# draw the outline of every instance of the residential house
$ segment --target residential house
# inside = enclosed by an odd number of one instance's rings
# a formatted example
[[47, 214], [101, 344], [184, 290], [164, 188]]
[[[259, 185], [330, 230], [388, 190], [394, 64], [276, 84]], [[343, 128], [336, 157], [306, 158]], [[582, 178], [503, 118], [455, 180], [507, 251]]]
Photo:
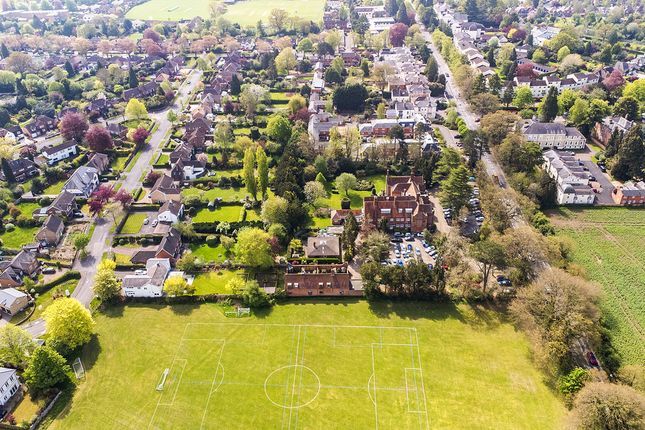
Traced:
[[[12, 176], [14, 181], [20, 183], [24, 182], [31, 178], [39, 175], [40, 171], [33, 161], [25, 158], [17, 158], [19, 159], [7, 160], [7, 164]], [[0, 179], [5, 181], [10, 179], [6, 177], [4, 169], [0, 169]]]
[[122, 139], [126, 138], [128, 132], [128, 128], [121, 124], [117, 123], [108, 123], [106, 127], [106, 128], [113, 138], [118, 138]]
[[629, 181], [614, 189], [612, 196], [613, 200], [618, 204], [625, 206], [641, 206], [645, 205], [645, 182], [641, 181], [637, 182]]
[[543, 46], [545, 42], [550, 40], [560, 33], [561, 29], [556, 27], [548, 26], [537, 26], [531, 29], [532, 41], [532, 46]]
[[632, 127], [634, 121], [630, 121], [623, 117], [613, 117], [609, 116], [609, 117], [604, 118], [602, 122], [596, 122], [592, 131], [592, 138], [594, 142], [604, 148], [609, 141], [614, 131], [624, 134]]
[[74, 156], [78, 155], [78, 149], [76, 143], [72, 141], [68, 141], [55, 146], [48, 147], [43, 149], [41, 153], [41, 156], [44, 162], [45, 163], [50, 166]]
[[122, 96], [123, 100], [127, 102], [132, 98], [143, 99], [156, 95], [160, 88], [160, 84], [154, 81], [151, 81], [134, 88], [123, 91]]
[[36, 240], [44, 247], [54, 247], [61, 241], [65, 226], [62, 218], [56, 215], [49, 215], [36, 235]]
[[308, 126], [308, 132], [310, 139], [316, 148], [320, 147], [321, 143], [329, 142], [330, 132], [332, 128], [341, 126], [345, 121], [342, 117], [325, 112], [320, 113], [315, 113], [310, 116]]
[[573, 156], [567, 153], [553, 150], [549, 150], [544, 153], [544, 167], [546, 171], [556, 182], [557, 194], [556, 200], [558, 204], [562, 205], [567, 204], [582, 204], [589, 205], [594, 203], [595, 199], [595, 195], [589, 184], [589, 173], [582, 167], [580, 162]]
[[63, 191], [56, 197], [48, 208], [44, 212], [44, 214], [49, 215], [56, 215], [60, 217], [68, 219], [72, 217], [74, 212], [78, 211], [78, 207], [75, 200], [75, 195], [72, 193], [67, 191]]
[[347, 263], [343, 264], [321, 264], [299, 265], [289, 265], [284, 276], [284, 284], [287, 296], [358, 296], [362, 295], [362, 290], [354, 290], [351, 281], [351, 275], [347, 269]]
[[557, 149], [561, 150], [584, 149], [586, 145], [586, 138], [574, 127], [567, 127], [558, 123], [549, 123], [533, 122], [523, 129], [524, 137], [529, 141], [538, 143], [542, 149]]
[[305, 249], [305, 254], [307, 258], [318, 258], [341, 259], [341, 253], [340, 240], [338, 236], [328, 235], [326, 236], [322, 236], [308, 237]]
[[21, 384], [19, 380], [17, 372], [15, 369], [0, 367], [0, 407], [4, 407], [11, 399], [21, 388]]
[[109, 158], [106, 154], [100, 153], [94, 153], [89, 157], [89, 161], [84, 166], [96, 169], [99, 174], [104, 174], [109, 167], [110, 163]]
[[[85, 108], [85, 112], [91, 120], [96, 120], [101, 117], [105, 118], [107, 116], [112, 105], [111, 101], [105, 98], [99, 98], [89, 102], [89, 103]], [[108, 127], [109, 130], [109, 124]]]
[[164, 203], [170, 200], [177, 201], [177, 202], [181, 201], [181, 197], [180, 190], [173, 180], [170, 176], [163, 174], [155, 183], [151, 190], [149, 196], [153, 203]]
[[0, 261], [0, 288], [15, 287], [22, 285], [22, 280], [24, 276], [33, 277], [37, 274], [40, 267], [40, 264], [36, 258], [35, 254], [29, 251], [22, 250], [10, 260]]
[[186, 180], [193, 180], [203, 176], [207, 173], [206, 162], [194, 159], [184, 160], [180, 159], [171, 167], [171, 176], [173, 180], [181, 181]]
[[78, 197], [89, 198], [92, 193], [98, 188], [100, 183], [98, 174], [98, 170], [92, 167], [80, 166], [72, 175], [64, 185], [63, 190], [71, 193]]
[[155, 250], [139, 250], [131, 259], [132, 263], [137, 264], [141, 264], [146, 263], [149, 259], [156, 258], [169, 259], [170, 263], [174, 264], [181, 254], [182, 246], [181, 234], [174, 228], [170, 228], [169, 232], [162, 239], [162, 240]]
[[[31, 299], [29, 295], [14, 288], [7, 288], [3, 289], [0, 289], [0, 311], [10, 316], [15, 315], [21, 311], [30, 303]], [[2, 393], [0, 389], [0, 398], [2, 397]], [[1, 369], [0, 374], [1, 376]]]
[[32, 139], [47, 134], [47, 133], [56, 129], [58, 123], [55, 119], [48, 117], [44, 115], [39, 115], [27, 123], [23, 129], [25, 134]]
[[348, 217], [349, 217], [350, 213], [353, 214], [359, 224], [362, 222], [363, 218], [362, 213], [362, 209], [357, 209], [353, 210], [349, 209], [339, 209], [331, 211], [331, 217], [332, 225], [343, 225]]
[[125, 297], [161, 297], [163, 293], [163, 285], [171, 269], [171, 264], [169, 258], [151, 258], [146, 261], [146, 274], [127, 275], [123, 277], [122, 286]]
[[379, 227], [385, 222], [389, 230], [404, 230], [419, 233], [432, 226], [434, 222], [434, 208], [427, 194], [424, 179], [420, 176], [392, 176], [386, 175], [386, 188], [383, 195], [365, 197], [363, 205], [364, 222]]
[[184, 205], [180, 202], [169, 200], [162, 205], [158, 211], [157, 219], [159, 222], [172, 224], [176, 223], [183, 217], [184, 211]]

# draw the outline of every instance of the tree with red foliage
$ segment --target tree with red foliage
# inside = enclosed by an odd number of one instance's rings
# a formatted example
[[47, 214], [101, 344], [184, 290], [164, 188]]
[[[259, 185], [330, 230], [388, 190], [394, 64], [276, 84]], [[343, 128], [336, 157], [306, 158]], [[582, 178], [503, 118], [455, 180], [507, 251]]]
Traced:
[[113, 149], [113, 141], [111, 136], [108, 130], [102, 126], [96, 125], [92, 125], [89, 129], [85, 135], [85, 139], [87, 142], [89, 147], [92, 151], [99, 152], [103, 152], [109, 149]]
[[148, 139], [149, 133], [146, 129], [142, 127], [139, 127], [130, 132], [129, 137], [135, 144], [137, 148], [138, 148], [142, 147], [146, 142], [147, 137]]
[[389, 36], [390, 42], [394, 47], [398, 47], [402, 46], [405, 40], [408, 30], [408, 26], [402, 23], [397, 23], [390, 26], [389, 32]]
[[609, 76], [606, 77], [602, 82], [603, 86], [609, 91], [612, 92], [618, 88], [624, 85], [625, 81], [622, 74], [619, 69], [614, 69]]
[[304, 107], [295, 112], [294, 114], [290, 116], [290, 120], [294, 122], [295, 122], [299, 120], [307, 124], [311, 115], [311, 114], [308, 110], [308, 108]]
[[119, 202], [124, 209], [130, 206], [133, 201], [134, 200], [132, 195], [125, 190], [124, 189], [120, 189], [115, 195], [114, 197], [114, 201]]
[[151, 170], [146, 176], [144, 180], [144, 185], [146, 185], [150, 186], [155, 184], [157, 180], [161, 177], [161, 173], [157, 171]]
[[105, 206], [115, 195], [114, 189], [111, 185], [101, 184], [97, 190], [92, 193], [88, 201], [88, 206], [92, 214], [96, 215], [100, 214], [103, 210]]
[[148, 28], [144, 30], [142, 37], [142, 39], [150, 39], [157, 43], [161, 42], [162, 39], [159, 33], [158, 33], [154, 30], [150, 28]]
[[535, 74], [533, 70], [533, 64], [531, 63], [523, 63], [525, 64], [518, 65], [516, 69], [515, 76], [520, 77], [531, 77], [531, 78], [535, 77]]
[[70, 112], [64, 115], [59, 125], [60, 132], [65, 140], [72, 140], [77, 143], [81, 143], [89, 127], [88, 121], [84, 115], [74, 112]]

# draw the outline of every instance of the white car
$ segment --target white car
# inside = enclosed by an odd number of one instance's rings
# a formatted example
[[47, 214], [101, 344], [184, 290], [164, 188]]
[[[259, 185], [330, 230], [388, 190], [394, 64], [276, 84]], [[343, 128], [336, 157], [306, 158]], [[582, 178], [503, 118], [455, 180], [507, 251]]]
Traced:
[[143, 225], [147, 225], [149, 223], [149, 219], [147, 218], [145, 218], [143, 222]]
[[139, 270], [135, 270], [135, 275], [145, 275], [146, 273], [146, 271], [141, 269], [137, 269]]

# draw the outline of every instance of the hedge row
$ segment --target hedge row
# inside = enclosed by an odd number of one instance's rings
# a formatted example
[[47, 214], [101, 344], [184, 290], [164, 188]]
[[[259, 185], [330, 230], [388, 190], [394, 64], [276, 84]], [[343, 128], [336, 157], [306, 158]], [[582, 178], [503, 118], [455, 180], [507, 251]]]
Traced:
[[59, 285], [70, 280], [81, 280], [81, 275], [79, 271], [69, 270], [59, 277], [47, 283], [40, 285], [35, 285], [33, 288], [36, 293], [42, 294]]

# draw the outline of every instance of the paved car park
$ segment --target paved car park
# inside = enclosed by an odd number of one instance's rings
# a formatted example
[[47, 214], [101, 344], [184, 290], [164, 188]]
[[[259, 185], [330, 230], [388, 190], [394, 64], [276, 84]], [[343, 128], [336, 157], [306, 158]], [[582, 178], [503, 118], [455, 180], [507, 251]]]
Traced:
[[385, 264], [394, 264], [403, 265], [412, 260], [420, 260], [426, 264], [435, 265], [438, 253], [435, 247], [426, 242], [421, 235], [413, 235], [408, 233], [406, 234], [396, 234], [392, 236], [389, 257]]

